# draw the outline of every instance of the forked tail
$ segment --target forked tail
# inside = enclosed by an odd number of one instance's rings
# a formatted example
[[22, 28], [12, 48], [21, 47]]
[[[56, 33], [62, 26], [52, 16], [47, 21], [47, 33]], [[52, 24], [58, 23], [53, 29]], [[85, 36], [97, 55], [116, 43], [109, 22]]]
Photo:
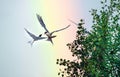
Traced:
[[53, 44], [54, 44], [52, 40], [52, 38], [49, 38], [45, 41], [49, 41]]
[[31, 41], [28, 41], [28, 42], [31, 46], [32, 48], [34, 41], [35, 40]]

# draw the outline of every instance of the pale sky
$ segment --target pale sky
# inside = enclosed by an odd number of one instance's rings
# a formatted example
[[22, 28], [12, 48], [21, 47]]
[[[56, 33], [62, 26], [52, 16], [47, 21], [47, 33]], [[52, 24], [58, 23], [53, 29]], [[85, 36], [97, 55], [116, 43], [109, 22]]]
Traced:
[[[60, 68], [56, 68], [56, 64], [55, 65], [56, 59], [55, 52], [49, 51], [45, 51], [46, 46], [48, 50], [54, 50], [54, 47], [49, 43], [41, 41], [35, 43], [33, 47], [30, 46], [27, 42], [27, 41], [31, 40], [31, 39], [28, 34], [24, 31], [24, 28], [30, 29], [28, 30], [32, 32], [32, 33], [39, 34], [39, 31], [34, 30], [37, 28], [39, 29], [41, 27], [36, 26], [34, 29], [34, 23], [38, 23], [37, 25], [39, 24], [37, 20], [38, 19], [32, 19], [35, 18], [36, 11], [32, 10], [35, 9], [32, 4], [33, 1], [38, 1], [36, 0], [0, 0], [0, 36], [1, 34], [0, 39], [0, 77], [56, 77], [57, 75], [57, 71], [53, 71]], [[98, 8], [100, 5], [100, 1], [98, 0], [71, 0], [69, 1], [73, 1], [73, 5], [75, 5], [76, 9], [77, 12], [75, 16], [70, 16], [73, 21], [78, 22], [80, 18], [84, 18], [86, 21], [86, 28], [89, 30], [92, 24], [91, 25], [92, 20], [90, 16], [89, 10], [92, 8]], [[78, 14], [82, 11], [82, 15]], [[80, 7], [80, 9], [78, 8], [76, 7]], [[54, 66], [55, 68], [53, 68]], [[87, 26], [88, 25], [90, 26]], [[42, 33], [42, 30], [41, 31]]]

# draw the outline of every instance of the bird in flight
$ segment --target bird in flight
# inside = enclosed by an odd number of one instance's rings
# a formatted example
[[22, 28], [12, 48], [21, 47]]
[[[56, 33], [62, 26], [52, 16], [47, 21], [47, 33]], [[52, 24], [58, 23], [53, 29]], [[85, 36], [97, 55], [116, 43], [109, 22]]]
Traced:
[[56, 36], [57, 35], [53, 35], [53, 33], [61, 31], [68, 28], [70, 25], [67, 26], [63, 28], [50, 32], [48, 30], [46, 27], [46, 26], [42, 18], [42, 17], [37, 14], [36, 14], [39, 22], [44, 29], [45, 29], [45, 33], [44, 34], [48, 37], [47, 40], [48, 41], [49, 41], [53, 44], [52, 38], [55, 38]]
[[47, 38], [45, 37], [40, 37], [43, 35], [41, 34], [38, 36], [35, 35], [31, 33], [25, 28], [24, 27], [25, 31], [29, 34], [29, 36], [33, 38], [33, 41], [29, 41], [27, 42], [31, 44], [31, 47], [35, 41], [41, 40]]

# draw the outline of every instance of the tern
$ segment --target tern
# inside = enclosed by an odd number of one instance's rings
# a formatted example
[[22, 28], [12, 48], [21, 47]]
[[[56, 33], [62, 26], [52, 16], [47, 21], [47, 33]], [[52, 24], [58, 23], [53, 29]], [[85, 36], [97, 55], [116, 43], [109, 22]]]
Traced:
[[48, 30], [46, 27], [46, 26], [42, 18], [42, 17], [37, 14], [36, 14], [39, 22], [44, 29], [45, 29], [45, 33], [44, 34], [48, 37], [47, 41], [49, 41], [53, 44], [52, 38], [55, 38], [56, 36], [57, 35], [53, 35], [53, 33], [61, 31], [68, 28], [70, 25], [67, 26], [58, 30], [57, 30], [50, 32]]
[[29, 41], [27, 42], [31, 44], [31, 47], [35, 41], [41, 40], [47, 38], [45, 37], [40, 37], [43, 35], [41, 34], [38, 36], [35, 35], [31, 33], [25, 28], [24, 27], [25, 31], [29, 34], [29, 36], [33, 38], [33, 41]]

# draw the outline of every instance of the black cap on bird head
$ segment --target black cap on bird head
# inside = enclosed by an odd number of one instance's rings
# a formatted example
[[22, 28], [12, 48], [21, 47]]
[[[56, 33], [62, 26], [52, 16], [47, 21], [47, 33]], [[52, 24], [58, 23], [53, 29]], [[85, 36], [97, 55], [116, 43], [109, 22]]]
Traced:
[[48, 33], [49, 32], [44, 32], [44, 34]]
[[43, 35], [41, 34], [38, 36], [41, 37]]

